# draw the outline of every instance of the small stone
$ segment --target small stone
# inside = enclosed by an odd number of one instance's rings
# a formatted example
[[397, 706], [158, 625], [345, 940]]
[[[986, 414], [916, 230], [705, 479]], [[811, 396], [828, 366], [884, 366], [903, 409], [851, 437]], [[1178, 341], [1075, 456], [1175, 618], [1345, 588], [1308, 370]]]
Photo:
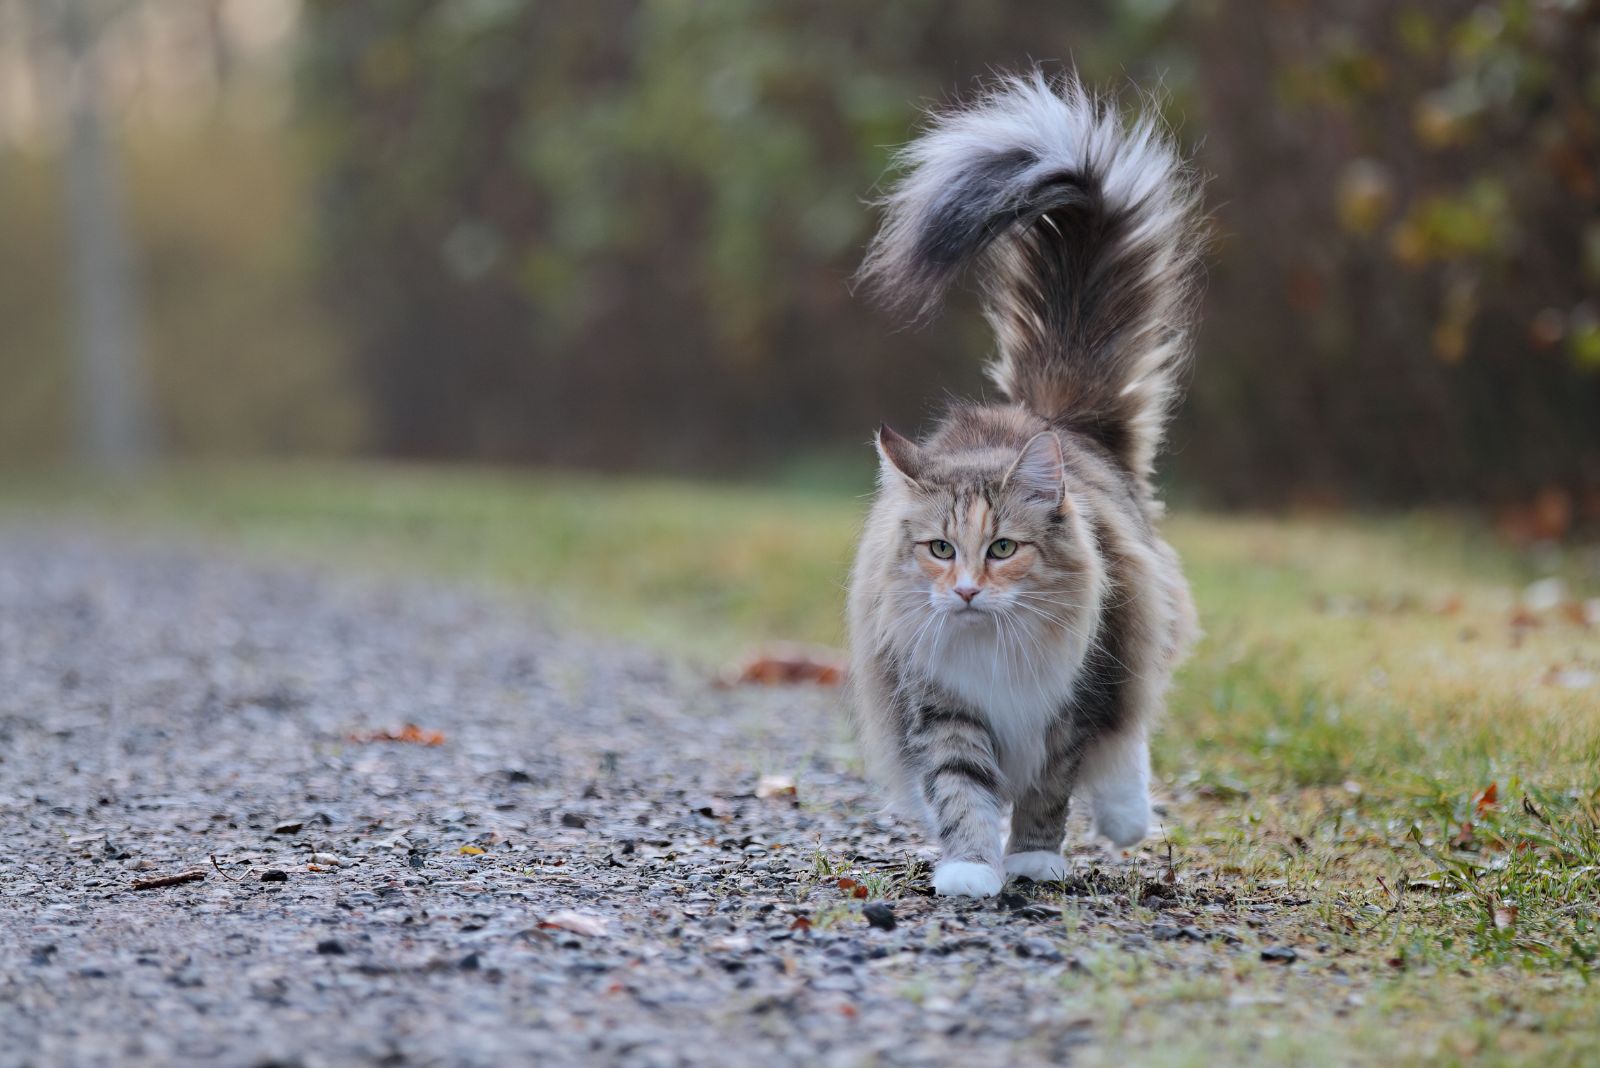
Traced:
[[285, 822], [277, 825], [274, 829], [272, 833], [276, 835], [291, 835], [297, 833], [303, 829], [303, 822]]
[[584, 829], [587, 825], [587, 819], [582, 815], [577, 813], [567, 812], [562, 814], [561, 819], [561, 825], [565, 827], [577, 829]]
[[341, 858], [335, 854], [323, 852], [312, 853], [310, 863], [314, 865], [329, 867], [338, 867], [342, 866]]
[[320, 941], [316, 945], [316, 952], [321, 955], [344, 955], [346, 951], [343, 945], [338, 940], [332, 939], [325, 939]]
[[1261, 950], [1260, 956], [1263, 961], [1286, 964], [1292, 963], [1298, 959], [1298, 953], [1291, 947], [1278, 945], [1267, 947]]
[[1041, 938], [1033, 938], [1024, 940], [1016, 945], [1015, 950], [1017, 957], [1037, 959], [1049, 963], [1059, 963], [1065, 959], [1062, 953], [1050, 942]]
[[472, 952], [463, 957], [458, 963], [458, 967], [464, 971], [477, 971], [481, 969], [481, 960], [480, 955], [476, 952]]
[[287, 873], [281, 870], [275, 869], [270, 869], [263, 872], [259, 880], [264, 883], [277, 883], [286, 882], [288, 878]]
[[875, 902], [865, 906], [862, 914], [872, 928], [888, 931], [895, 929], [897, 922], [893, 907], [883, 902]]

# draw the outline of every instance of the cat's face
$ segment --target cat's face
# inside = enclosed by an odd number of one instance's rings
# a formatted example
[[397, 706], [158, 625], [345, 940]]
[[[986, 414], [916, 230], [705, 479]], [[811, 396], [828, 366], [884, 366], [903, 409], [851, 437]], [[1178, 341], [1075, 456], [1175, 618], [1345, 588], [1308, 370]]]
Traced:
[[914, 626], [919, 615], [943, 622], [945, 630], [968, 627], [1002, 630], [1012, 623], [1027, 631], [1070, 627], [1084, 598], [1086, 561], [1082, 530], [1066, 485], [1060, 443], [1053, 433], [1040, 434], [1018, 453], [995, 450], [940, 462], [891, 432], [880, 436], [885, 490], [898, 505], [900, 525], [899, 559], [891, 562], [891, 595]]

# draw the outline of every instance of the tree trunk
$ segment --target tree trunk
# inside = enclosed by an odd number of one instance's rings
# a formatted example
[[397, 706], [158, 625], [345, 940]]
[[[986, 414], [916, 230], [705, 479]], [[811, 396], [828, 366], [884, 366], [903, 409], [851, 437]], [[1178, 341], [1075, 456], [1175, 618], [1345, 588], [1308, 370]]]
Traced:
[[100, 467], [129, 467], [150, 458], [155, 444], [147, 385], [140, 355], [140, 334], [132, 268], [124, 222], [118, 161], [107, 127], [97, 59], [99, 25], [89, 9], [89, 0], [67, 0], [60, 12], [60, 31], [65, 54], [67, 124], [64, 169], [77, 377], [77, 445], [81, 458]]

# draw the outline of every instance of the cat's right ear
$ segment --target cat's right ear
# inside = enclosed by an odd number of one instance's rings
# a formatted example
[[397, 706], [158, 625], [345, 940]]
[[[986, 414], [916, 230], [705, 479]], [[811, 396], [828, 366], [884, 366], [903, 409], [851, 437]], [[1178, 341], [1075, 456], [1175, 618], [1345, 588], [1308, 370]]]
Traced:
[[913, 441], [896, 432], [886, 424], [881, 424], [876, 435], [876, 446], [880, 461], [880, 480], [887, 485], [893, 480], [900, 480], [913, 489], [921, 489], [919, 480], [922, 463], [920, 447]]

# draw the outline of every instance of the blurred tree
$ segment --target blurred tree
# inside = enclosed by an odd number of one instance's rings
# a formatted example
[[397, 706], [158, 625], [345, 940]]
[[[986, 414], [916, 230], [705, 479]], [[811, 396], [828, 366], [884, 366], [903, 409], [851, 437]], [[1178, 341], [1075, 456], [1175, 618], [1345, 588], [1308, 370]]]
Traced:
[[929, 329], [906, 332], [851, 297], [847, 284], [874, 219], [863, 199], [914, 126], [917, 105], [946, 98], [989, 70], [1060, 57], [1102, 86], [1157, 85], [1212, 182], [1220, 244], [1193, 398], [1178, 434], [1177, 470], [1225, 501], [1476, 499], [1600, 481], [1599, 225], [1596, 221], [1597, 5], [1589, 0], [1354, 0], [1344, 3], [1141, 0], [983, 5], [931, 0], [872, 6], [837, 0], [309, 0], [304, 102], [320, 145], [324, 254], [385, 452], [619, 465], [730, 466], [806, 447], [860, 441], [880, 417], [912, 425], [948, 391], [981, 390], [976, 359], [990, 342], [967, 300]]
[[118, 160], [107, 132], [96, 45], [105, 20], [115, 16], [118, 5], [82, 0], [68, 0], [53, 9], [61, 47], [61, 82], [68, 115], [64, 167], [77, 353], [79, 452], [92, 462], [113, 467], [142, 462], [154, 448], [153, 426], [140, 352], [137, 307], [123, 215]]
[[914, 423], [943, 388], [979, 384], [974, 352], [986, 344], [981, 325], [969, 315], [897, 345], [884, 341], [894, 324], [852, 299], [847, 285], [873, 219], [863, 200], [914, 120], [916, 104], [968, 82], [992, 57], [1021, 55], [1037, 41], [1067, 42], [1105, 21], [1102, 12], [1037, 0], [997, 8], [932, 0], [899, 3], [618, 0], [571, 3], [519, 0], [313, 1], [305, 94], [324, 149], [325, 246], [365, 381], [375, 396], [382, 449], [404, 455], [471, 455], [606, 464], [729, 465], [800, 444], [861, 441], [882, 416]]
[[1600, 5], [1584, 0], [1500, 0], [1470, 4], [1446, 0], [1359, 0], [1327, 6], [1284, 0], [1269, 7], [1227, 2], [1193, 6], [1173, 29], [1197, 59], [1193, 107], [1206, 136], [1202, 163], [1213, 175], [1223, 249], [1209, 292], [1207, 333], [1181, 460], [1234, 502], [1299, 495], [1399, 501], [1528, 497], [1548, 484], [1576, 494], [1600, 485], [1600, 333], [1595, 321], [1600, 275]]

